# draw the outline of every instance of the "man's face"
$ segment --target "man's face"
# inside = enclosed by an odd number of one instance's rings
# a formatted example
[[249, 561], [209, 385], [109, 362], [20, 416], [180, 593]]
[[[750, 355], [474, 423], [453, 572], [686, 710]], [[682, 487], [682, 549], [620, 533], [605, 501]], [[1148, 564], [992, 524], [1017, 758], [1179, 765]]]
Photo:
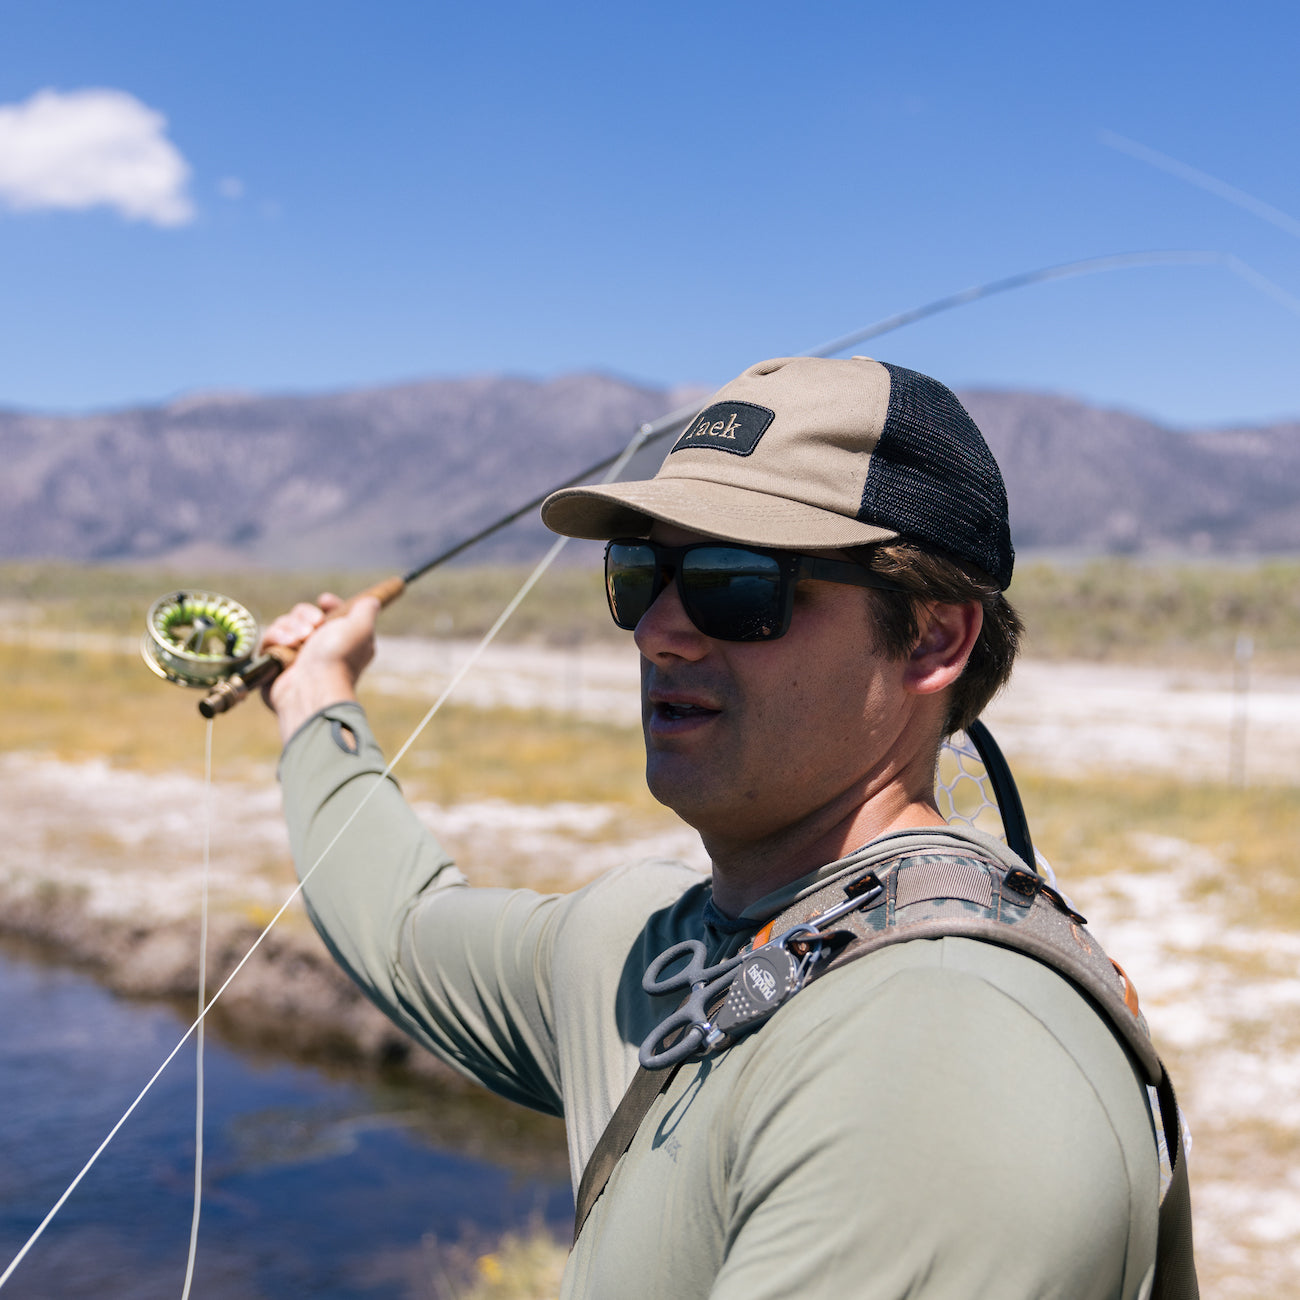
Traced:
[[[739, 643], [711, 639], [698, 631], [686, 616], [674, 584], [668, 585], [639, 623], [634, 636], [641, 654], [643, 720], [649, 790], [705, 836], [734, 843], [756, 841], [792, 827], [822, 810], [881, 788], [918, 760], [932, 766], [933, 738], [917, 734], [915, 697], [903, 689], [905, 661], [890, 660], [876, 650], [869, 597], [861, 588], [810, 580], [798, 585], [790, 630], [776, 641]], [[651, 537], [668, 545], [684, 545], [707, 538], [657, 524]]]

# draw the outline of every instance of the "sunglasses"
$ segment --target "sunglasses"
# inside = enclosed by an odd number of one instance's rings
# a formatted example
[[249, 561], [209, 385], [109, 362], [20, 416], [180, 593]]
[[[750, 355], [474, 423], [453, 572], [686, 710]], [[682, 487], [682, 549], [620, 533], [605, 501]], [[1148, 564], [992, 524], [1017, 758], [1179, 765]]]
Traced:
[[605, 556], [606, 593], [611, 614], [618, 627], [632, 631], [673, 578], [686, 615], [700, 632], [713, 639], [741, 642], [771, 640], [784, 635], [790, 626], [796, 584], [805, 578], [900, 592], [903, 588], [852, 562], [716, 542], [705, 542], [673, 547], [644, 539], [614, 539], [607, 544]]

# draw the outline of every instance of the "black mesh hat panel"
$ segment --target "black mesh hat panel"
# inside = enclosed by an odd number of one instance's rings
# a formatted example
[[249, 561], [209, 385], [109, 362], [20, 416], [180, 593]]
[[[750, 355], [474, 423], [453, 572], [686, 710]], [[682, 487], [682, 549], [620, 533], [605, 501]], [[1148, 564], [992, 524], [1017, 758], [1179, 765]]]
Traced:
[[1006, 493], [1001, 473], [977, 426], [950, 389], [930, 377], [884, 362], [891, 379], [887, 416], [879, 442], [870, 458], [858, 519], [896, 530], [903, 537], [977, 565], [1005, 590], [1012, 577], [1014, 554], [1010, 536]]

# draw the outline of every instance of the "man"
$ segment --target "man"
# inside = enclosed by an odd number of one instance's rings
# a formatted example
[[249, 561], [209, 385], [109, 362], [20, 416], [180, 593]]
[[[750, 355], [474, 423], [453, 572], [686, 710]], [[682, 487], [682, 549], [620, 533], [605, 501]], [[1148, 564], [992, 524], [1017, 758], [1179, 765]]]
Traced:
[[[575, 1187], [641, 1059], [684, 1058], [654, 1075], [646, 1110], [583, 1226], [566, 1274], [564, 1295], [599, 1297], [1146, 1297], [1152, 1282], [1159, 1170], [1145, 1088], [1132, 1052], [1074, 984], [1022, 951], [951, 934], [890, 944], [836, 965], [850, 932], [773, 951], [760, 929], [839, 904], [858, 937], [916, 907], [963, 919], [1027, 872], [1005, 845], [941, 821], [933, 797], [935, 758], [943, 735], [975, 718], [1009, 673], [1020, 625], [1002, 595], [1014, 563], [1001, 476], [980, 434], [952, 393], [932, 379], [872, 359], [760, 362], [720, 391], [678, 440], [654, 480], [557, 492], [542, 508], [547, 525], [568, 535], [610, 539], [606, 581], [615, 620], [632, 631], [640, 654], [649, 789], [699, 832], [713, 864], [709, 882], [670, 861], [629, 865], [566, 897], [470, 888], [387, 782], [307, 884], [308, 906], [327, 943], [371, 997], [422, 1044], [504, 1096], [566, 1117]], [[371, 651], [375, 604], [365, 601], [337, 621], [303, 605], [270, 628], [267, 639], [303, 649], [270, 693], [286, 740], [281, 777], [296, 861], [310, 867], [384, 767], [353, 692]], [[676, 1016], [689, 1042], [663, 1030], [686, 990], [644, 992], [645, 971], [670, 986], [683, 961], [659, 957], [692, 939], [697, 981], [728, 985], [720, 965], [751, 945], [789, 965], [754, 974], [726, 1035], [715, 1003]], [[1061, 920], [1091, 953], [1086, 933]]]

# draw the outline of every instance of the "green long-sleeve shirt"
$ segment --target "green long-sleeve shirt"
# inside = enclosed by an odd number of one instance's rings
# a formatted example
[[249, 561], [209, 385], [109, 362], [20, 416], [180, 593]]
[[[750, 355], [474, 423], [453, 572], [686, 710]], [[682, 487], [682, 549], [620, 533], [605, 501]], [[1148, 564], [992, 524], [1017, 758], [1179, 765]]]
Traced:
[[[1081, 994], [1049, 968], [1010, 950], [962, 938], [899, 943], [814, 981], [754, 1035], [679, 1072], [651, 1110], [587, 1222], [565, 1275], [564, 1297], [765, 1300], [792, 1296], [936, 1299], [1145, 1297], [1151, 1284], [1159, 1167], [1144, 1087], [1124, 1048]], [[826, 881], [912, 850], [972, 848], [1014, 865], [1006, 847], [962, 829], [928, 829], [890, 835], [760, 901], [734, 922], [712, 908], [707, 881], [678, 862], [648, 861], [616, 870], [568, 896], [470, 887], [389, 780], [373, 790], [385, 764], [357, 705], [339, 705], [312, 719], [286, 747], [281, 772], [292, 843], [300, 871], [310, 869], [366, 795], [372, 796], [305, 885], [307, 905], [326, 942], [376, 1003], [429, 1049], [497, 1093], [565, 1118], [574, 1184], [635, 1070], [638, 1044], [676, 1003], [641, 992], [644, 969], [662, 950], [686, 937], [704, 939], [710, 963], [737, 951], [765, 921]], [[354, 755], [331, 736], [341, 725], [360, 741]]]

